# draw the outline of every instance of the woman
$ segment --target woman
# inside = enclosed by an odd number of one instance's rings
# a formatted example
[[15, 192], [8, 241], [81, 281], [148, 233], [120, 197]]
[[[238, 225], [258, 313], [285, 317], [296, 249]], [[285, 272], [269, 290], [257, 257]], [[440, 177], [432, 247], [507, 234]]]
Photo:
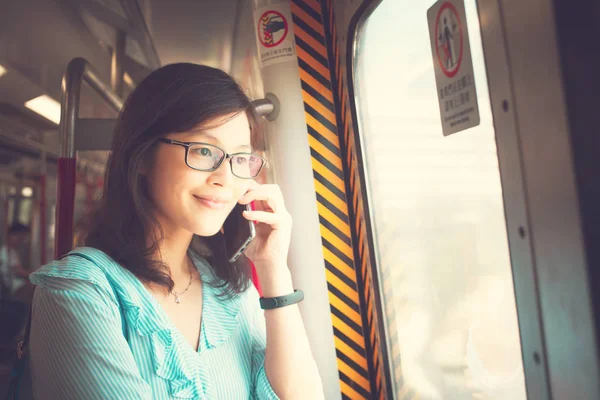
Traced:
[[235, 205], [255, 202], [256, 209], [242, 215], [256, 224], [257, 236], [245, 253], [255, 263], [264, 298], [288, 295], [294, 291], [286, 261], [291, 231], [291, 218], [285, 208], [282, 193], [276, 185], [260, 185], [254, 181], [265, 161], [250, 152], [258, 127], [257, 118], [246, 95], [229, 75], [219, 70], [192, 64], [173, 64], [151, 73], [129, 97], [118, 120], [108, 163], [103, 198], [84, 240], [86, 246], [32, 274], [31, 281], [38, 285], [34, 298], [30, 346], [30, 360], [34, 391], [39, 399], [249, 399], [322, 399], [322, 388], [297, 305], [261, 311], [257, 290], [251, 285], [249, 264], [243, 258], [229, 264], [225, 254], [221, 227]]

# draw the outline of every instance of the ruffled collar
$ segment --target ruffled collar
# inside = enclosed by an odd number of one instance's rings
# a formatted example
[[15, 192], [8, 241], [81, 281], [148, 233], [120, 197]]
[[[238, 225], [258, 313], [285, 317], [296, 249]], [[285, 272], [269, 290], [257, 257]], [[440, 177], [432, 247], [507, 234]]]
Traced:
[[192, 253], [192, 259], [201, 276], [202, 281], [203, 301], [202, 313], [201, 334], [198, 352], [201, 356], [205, 351], [222, 345], [234, 331], [238, 324], [237, 316], [240, 310], [240, 304], [241, 300], [239, 294], [230, 298], [224, 297], [218, 297], [221, 293], [221, 288], [217, 287], [220, 280], [215, 276], [212, 269], [206, 260]]
[[[190, 346], [168, 317], [165, 311], [137, 277], [117, 263], [102, 251], [88, 247], [81, 247], [74, 250], [68, 254], [82, 256], [95, 264], [102, 269], [119, 301], [131, 332], [135, 332], [142, 337], [147, 337], [149, 341], [156, 374], [170, 383], [171, 395], [176, 398], [191, 399], [205, 399], [205, 389], [201, 380], [201, 358], [205, 352], [221, 345], [231, 336], [238, 324], [237, 316], [241, 305], [240, 294], [229, 298], [221, 298], [217, 297], [221, 290], [212, 284], [218, 282], [208, 262], [195, 254], [191, 254], [195, 265], [201, 275], [203, 295], [202, 317], [199, 347], [197, 352]], [[64, 264], [77, 264], [81, 268], [81, 263], [70, 257], [53, 264], [60, 268], [45, 272], [48, 275], [74, 279]], [[97, 280], [89, 280], [98, 285]], [[43, 275], [38, 270], [37, 275]]]

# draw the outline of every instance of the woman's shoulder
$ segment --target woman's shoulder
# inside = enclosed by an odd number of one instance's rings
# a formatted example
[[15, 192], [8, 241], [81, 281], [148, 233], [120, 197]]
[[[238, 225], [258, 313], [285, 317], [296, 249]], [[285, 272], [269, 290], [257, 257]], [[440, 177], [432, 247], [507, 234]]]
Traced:
[[92, 285], [114, 297], [115, 285], [125, 286], [131, 279], [127, 271], [105, 253], [100, 250], [89, 247], [81, 247], [75, 249], [66, 255], [42, 267], [30, 275], [30, 281], [37, 286], [49, 289], [78, 291], [85, 287]]

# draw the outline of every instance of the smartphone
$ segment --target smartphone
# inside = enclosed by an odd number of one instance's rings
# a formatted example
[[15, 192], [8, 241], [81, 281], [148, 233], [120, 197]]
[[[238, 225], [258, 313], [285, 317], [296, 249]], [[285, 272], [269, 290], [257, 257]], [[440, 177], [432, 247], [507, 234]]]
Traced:
[[242, 255], [244, 251], [256, 235], [256, 230], [253, 222], [243, 217], [242, 212], [246, 210], [248, 211], [252, 211], [250, 204], [244, 205], [236, 204], [236, 205], [226, 220], [223, 226], [223, 230], [227, 255], [229, 262], [233, 263]]

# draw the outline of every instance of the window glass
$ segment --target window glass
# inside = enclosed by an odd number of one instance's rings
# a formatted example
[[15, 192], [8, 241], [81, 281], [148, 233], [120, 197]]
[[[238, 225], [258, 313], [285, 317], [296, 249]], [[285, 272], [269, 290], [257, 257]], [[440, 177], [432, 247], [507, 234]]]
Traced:
[[368, 19], [359, 39], [354, 77], [361, 134], [383, 293], [396, 398], [445, 399], [504, 399], [518, 400], [526, 398], [519, 333], [494, 132], [475, 0], [466, 0], [467, 16], [481, 119], [480, 126], [446, 137], [442, 133], [426, 14], [433, 1], [384, 0]]

